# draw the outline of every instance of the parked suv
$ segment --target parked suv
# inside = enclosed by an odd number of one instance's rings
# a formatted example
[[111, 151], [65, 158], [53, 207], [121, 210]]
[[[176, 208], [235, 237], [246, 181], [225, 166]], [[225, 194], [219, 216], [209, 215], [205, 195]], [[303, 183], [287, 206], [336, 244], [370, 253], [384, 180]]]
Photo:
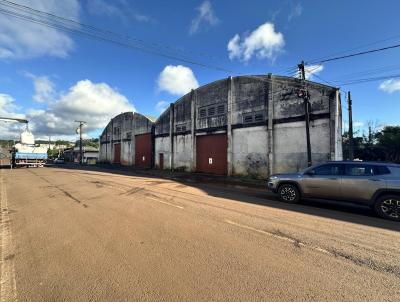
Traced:
[[268, 188], [279, 195], [280, 200], [289, 203], [296, 203], [302, 198], [313, 198], [335, 200], [364, 204], [372, 207], [379, 216], [391, 220], [400, 221], [400, 165], [387, 163], [363, 162], [329, 162], [313, 166], [304, 170], [303, 172], [286, 174], [279, 174], [271, 175], [268, 180]]

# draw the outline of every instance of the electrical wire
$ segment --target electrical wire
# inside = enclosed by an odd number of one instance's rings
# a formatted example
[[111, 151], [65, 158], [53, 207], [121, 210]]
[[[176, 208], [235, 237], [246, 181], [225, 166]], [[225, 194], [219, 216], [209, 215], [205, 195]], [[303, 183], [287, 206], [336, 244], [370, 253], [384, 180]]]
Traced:
[[[48, 17], [44, 18], [36, 13], [28, 15], [23, 14], [27, 12], [20, 13], [21, 9], [17, 8], [16, 11], [0, 8], [0, 13], [19, 19], [33, 23], [40, 24], [47, 27], [64, 31], [74, 34], [82, 35], [90, 37], [90, 38], [102, 41], [109, 42], [125, 47], [160, 56], [198, 66], [219, 71], [230, 74], [235, 73], [234, 71], [224, 68], [204, 63], [188, 58], [166, 52], [156, 48], [152, 48], [145, 45], [138, 45], [133, 43], [127, 39], [123, 40], [120, 35], [116, 34], [115, 33], [113, 38], [112, 35], [108, 35], [108, 31], [95, 28], [91, 26], [77, 27], [76, 24], [71, 26], [64, 22], [60, 22], [54, 19], [54, 20]], [[11, 3], [8, 1], [1, 0], [0, 7], [5, 2]], [[70, 19], [71, 23], [76, 23], [76, 22]]]
[[366, 51], [355, 53], [342, 56], [335, 57], [322, 60], [318, 61], [312, 62], [307, 63], [307, 65], [316, 64], [314, 63], [321, 64], [328, 62], [344, 59], [354, 57], [372, 53], [383, 51], [400, 47], [400, 44], [396, 44], [394, 45], [388, 46], [380, 48], [368, 50]]
[[[125, 35], [109, 30], [100, 28], [90, 25], [79, 22], [75, 20], [63, 17], [47, 12], [43, 11], [27, 6], [10, 1], [6, 0], [0, 0], [1, 1], [0, 5], [4, 5], [10, 8], [15, 9], [36, 15], [36, 16], [50, 18], [59, 22], [65, 22], [68, 24], [79, 27], [84, 27], [94, 31], [99, 32], [105, 34], [113, 35], [121, 38], [131, 40], [140, 43], [145, 44], [149, 47], [165, 48], [166, 50], [171, 51], [180, 52], [184, 54], [185, 52], [184, 50], [173, 47], [166, 45], [159, 44], [154, 42], [147, 42], [143, 40], [130, 37], [132, 36]], [[216, 57], [208, 54], [202, 53], [197, 53], [197, 54], [213, 59], [222, 59], [222, 57]], [[192, 55], [195, 53], [191, 51], [190, 54]]]

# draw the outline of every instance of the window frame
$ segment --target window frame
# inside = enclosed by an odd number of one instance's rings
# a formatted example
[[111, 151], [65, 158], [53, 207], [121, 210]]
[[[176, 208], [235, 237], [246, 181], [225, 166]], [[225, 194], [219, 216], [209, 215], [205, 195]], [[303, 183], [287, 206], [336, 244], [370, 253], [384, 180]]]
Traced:
[[[327, 164], [323, 164], [312, 169], [311, 171], [313, 171], [313, 175], [318, 176], [341, 176], [345, 175], [344, 172], [345, 172], [345, 168], [343, 164], [335, 163], [325, 163]], [[339, 168], [338, 171], [340, 173], [332, 174], [334, 173], [326, 174], [319, 174], [315, 171], [320, 168], [322, 168], [327, 166], [336, 166]]]

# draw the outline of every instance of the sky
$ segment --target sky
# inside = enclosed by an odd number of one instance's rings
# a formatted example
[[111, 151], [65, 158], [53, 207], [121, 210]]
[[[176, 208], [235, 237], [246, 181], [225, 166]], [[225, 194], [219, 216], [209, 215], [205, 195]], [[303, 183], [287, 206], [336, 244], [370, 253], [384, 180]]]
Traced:
[[[400, 78], [395, 76], [400, 74], [400, 48], [320, 64], [321, 58], [328, 58], [396, 44], [400, 44], [400, 17], [400, 2], [396, 0], [371, 1], [353, 0], [322, 1], [318, 0], [287, 1], [269, 0], [235, 1], [222, 0], [206, 1], [188, 0], [184, 1], [74, 0], [11, 0], [16, 3], [80, 23], [71, 23], [74, 31], [45, 26], [0, 13], [0, 116], [28, 118], [31, 129], [38, 139], [75, 139], [76, 120], [88, 121], [84, 132], [87, 137], [97, 137], [113, 116], [126, 111], [134, 111], [157, 117], [167, 106], [192, 89], [219, 79], [244, 74], [273, 74], [295, 76], [297, 64], [302, 60], [309, 64], [306, 71], [309, 80], [323, 83], [327, 82], [342, 89], [343, 120], [347, 120], [345, 93], [351, 91], [353, 102], [353, 118], [356, 131], [361, 134], [369, 123], [376, 125], [398, 125], [400, 113]], [[17, 139], [22, 128], [20, 124], [0, 122], [0, 139]], [[90, 37], [75, 31], [87, 29], [86, 24], [102, 31], [102, 39]], [[0, 9], [31, 15], [32, 11], [15, 10], [14, 4], [0, 0]], [[386, 77], [380, 80], [353, 85], [343, 85], [350, 81], [374, 77]], [[113, 39], [113, 44], [103, 38]]]

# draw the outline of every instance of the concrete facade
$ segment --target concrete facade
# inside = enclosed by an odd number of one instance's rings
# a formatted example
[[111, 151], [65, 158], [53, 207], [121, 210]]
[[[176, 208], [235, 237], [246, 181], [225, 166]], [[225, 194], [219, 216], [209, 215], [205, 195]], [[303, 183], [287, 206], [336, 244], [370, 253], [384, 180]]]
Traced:
[[154, 120], [138, 113], [129, 112], [125, 112], [113, 118], [106, 127], [100, 137], [100, 147], [99, 162], [106, 163], [115, 163], [116, 156], [115, 152], [118, 152], [117, 144], [120, 144], [120, 164], [125, 165], [135, 165], [135, 135], [147, 134], [152, 132], [154, 128]]
[[[227, 153], [227, 175], [234, 175], [258, 177], [265, 177], [273, 173], [301, 170], [307, 166], [307, 153], [304, 100], [299, 95], [300, 91], [308, 90], [310, 107], [310, 133], [312, 160], [313, 164], [328, 160], [338, 160], [342, 158], [341, 122], [342, 117], [340, 95], [337, 88], [308, 81], [304, 82], [294, 78], [271, 75], [263, 76], [244, 76], [227, 78], [208, 84], [190, 92], [169, 106], [154, 123], [154, 167], [174, 170], [197, 171], [196, 137], [217, 134], [226, 134], [227, 142], [227, 150], [220, 150]], [[102, 144], [101, 152], [108, 160], [112, 159], [112, 150], [105, 149]], [[127, 146], [125, 152], [129, 158], [135, 158], [128, 151], [134, 152], [134, 147]], [[109, 123], [115, 123], [124, 118], [119, 116]], [[133, 164], [125, 158], [120, 158], [127, 164]], [[111, 133], [107, 127], [102, 134]], [[124, 122], [120, 121], [121, 127], [125, 129]], [[210, 158], [210, 166], [214, 159]]]
[[[312, 160], [313, 164], [329, 160], [338, 160], [342, 158], [341, 133], [341, 107], [339, 94], [336, 88], [308, 81], [304, 83], [297, 79], [271, 75], [266, 76], [240, 76], [216, 81], [192, 91], [170, 106], [156, 122], [156, 146], [157, 152], [164, 152], [164, 168], [196, 172], [196, 138], [200, 135], [209, 135], [226, 132], [228, 140], [227, 156], [228, 160], [227, 175], [240, 175], [256, 177], [265, 177], [273, 173], [301, 170], [307, 166], [307, 153], [304, 102], [299, 96], [299, 90], [307, 90], [310, 96], [310, 133]], [[162, 133], [158, 129], [165, 129]]]

